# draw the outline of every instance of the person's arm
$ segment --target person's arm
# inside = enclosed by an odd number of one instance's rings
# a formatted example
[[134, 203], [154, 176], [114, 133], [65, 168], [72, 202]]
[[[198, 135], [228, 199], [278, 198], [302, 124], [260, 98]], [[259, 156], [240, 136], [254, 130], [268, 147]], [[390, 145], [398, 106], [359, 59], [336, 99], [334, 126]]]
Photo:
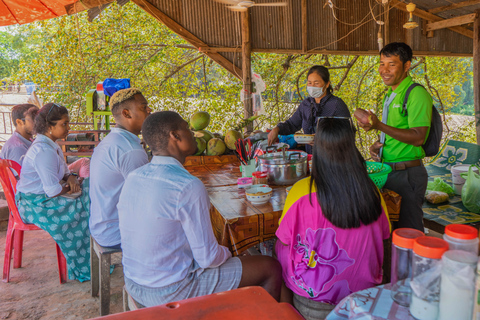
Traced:
[[367, 110], [370, 122], [365, 123], [359, 122], [359, 124], [364, 130], [368, 131], [372, 129], [376, 129], [381, 131], [393, 138], [404, 143], [419, 147], [423, 145], [431, 122], [432, 106], [432, 99], [429, 93], [422, 87], [417, 87], [412, 90], [408, 99], [407, 105], [409, 129], [401, 129], [389, 126], [381, 122], [373, 112]]
[[203, 184], [200, 180], [196, 179], [191, 182], [187, 187], [183, 189], [181, 194], [179, 195], [177, 213], [192, 251], [193, 257], [200, 267], [205, 268], [211, 268], [216, 267], [224, 263], [227, 259], [231, 257], [231, 253], [226, 247], [219, 245], [213, 233], [209, 210], [210, 204], [208, 194]]
[[295, 112], [289, 119], [282, 123], [278, 123], [276, 127], [272, 129], [268, 136], [268, 145], [272, 145], [277, 139], [279, 134], [283, 135], [287, 135], [292, 134], [296, 132], [302, 128], [302, 123], [303, 119], [301, 110], [304, 103], [309, 102], [305, 99], [300, 105]]
[[370, 114], [372, 123], [371, 126], [372, 129], [376, 129], [383, 132], [393, 138], [399, 141], [415, 146], [423, 146], [429, 126], [423, 127], [416, 127], [405, 129], [401, 129], [390, 126], [385, 124], [379, 120], [377, 116], [370, 111], [368, 111]]
[[58, 156], [54, 150], [41, 150], [36, 156], [34, 160], [34, 167], [36, 171], [40, 178], [42, 185], [44, 191], [48, 197], [55, 197], [64, 193], [70, 190], [65, 188], [60, 185], [60, 181], [61, 177], [59, 179], [58, 174], [59, 170], [58, 165]]

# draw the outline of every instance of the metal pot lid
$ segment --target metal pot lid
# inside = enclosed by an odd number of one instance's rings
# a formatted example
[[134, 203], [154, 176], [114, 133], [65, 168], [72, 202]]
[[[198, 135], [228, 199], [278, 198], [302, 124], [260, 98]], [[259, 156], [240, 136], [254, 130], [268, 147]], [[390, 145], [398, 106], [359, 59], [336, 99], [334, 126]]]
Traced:
[[261, 163], [270, 164], [294, 164], [300, 162], [305, 162], [307, 158], [308, 154], [302, 151], [285, 151], [285, 159], [283, 152], [278, 152], [268, 153], [257, 157]]

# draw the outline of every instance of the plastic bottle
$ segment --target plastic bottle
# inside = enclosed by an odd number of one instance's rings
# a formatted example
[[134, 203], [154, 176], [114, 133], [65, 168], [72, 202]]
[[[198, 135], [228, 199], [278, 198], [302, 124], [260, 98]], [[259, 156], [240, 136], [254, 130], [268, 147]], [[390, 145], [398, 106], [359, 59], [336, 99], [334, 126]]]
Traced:
[[470, 252], [478, 256], [479, 243], [478, 234], [478, 230], [472, 226], [457, 224], [451, 224], [445, 227], [445, 232], [443, 236], [444, 240], [449, 243], [449, 250], [462, 250]]
[[480, 300], [479, 302], [480, 294], [479, 295], [480, 287], [480, 258], [477, 262], [476, 277], [476, 285], [474, 297], [473, 302], [473, 315], [472, 320], [480, 320]]
[[409, 309], [412, 316], [418, 320], [437, 320], [439, 312], [440, 282], [441, 272], [441, 257], [448, 249], [448, 243], [444, 240], [432, 237], [423, 236], [418, 238], [414, 242], [413, 251], [412, 276], [410, 284], [412, 289], [412, 297]]
[[106, 97], [103, 90], [103, 82], [99, 82], [98, 84], [97, 82], [96, 92], [97, 90], [97, 108], [99, 111], [103, 111], [106, 110]]
[[412, 275], [412, 269], [413, 247], [415, 239], [425, 235], [421, 231], [409, 228], [399, 228], [394, 231], [392, 237], [391, 288], [391, 296], [394, 301], [403, 306], [407, 307], [410, 305], [411, 295], [410, 279]]

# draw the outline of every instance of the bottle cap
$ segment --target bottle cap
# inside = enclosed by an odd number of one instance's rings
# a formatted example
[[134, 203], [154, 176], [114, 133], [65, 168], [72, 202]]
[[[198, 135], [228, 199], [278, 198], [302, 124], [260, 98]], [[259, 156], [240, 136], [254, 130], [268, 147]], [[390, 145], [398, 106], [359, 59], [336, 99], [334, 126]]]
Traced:
[[105, 90], [103, 88], [103, 82], [98, 82], [100, 83], [97, 83], [96, 87], [96, 91], [101, 91]]
[[396, 246], [408, 249], [412, 249], [414, 244], [414, 240], [419, 237], [424, 236], [424, 233], [418, 230], [410, 228], [401, 228], [394, 230], [392, 236], [392, 241]]
[[447, 251], [449, 247], [448, 243], [444, 240], [438, 238], [427, 236], [421, 236], [414, 240], [413, 252], [416, 254], [426, 258], [435, 259], [439, 259], [442, 257], [443, 253]]
[[471, 226], [458, 224], [451, 224], [445, 227], [445, 234], [453, 238], [465, 240], [469, 240], [474, 239], [478, 237], [478, 233], [477, 229]]

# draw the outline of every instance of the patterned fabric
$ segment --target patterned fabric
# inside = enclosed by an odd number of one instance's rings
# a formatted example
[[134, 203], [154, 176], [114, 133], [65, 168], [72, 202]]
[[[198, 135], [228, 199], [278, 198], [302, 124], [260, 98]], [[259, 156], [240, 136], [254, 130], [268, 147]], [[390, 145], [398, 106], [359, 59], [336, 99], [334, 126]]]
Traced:
[[410, 315], [408, 307], [404, 307], [394, 302], [391, 296], [391, 284], [386, 284], [354, 293], [344, 298], [326, 318], [326, 320], [341, 320], [345, 319], [370, 320], [414, 320], [414, 318]]
[[48, 232], [60, 247], [67, 261], [69, 279], [73, 280], [76, 279], [82, 282], [90, 279], [90, 234], [88, 226], [89, 212], [89, 179], [84, 179], [82, 186], [82, 195], [74, 199], [59, 196], [51, 199], [44, 194], [25, 194], [17, 191], [16, 200], [20, 215], [24, 222], [33, 224]]
[[[480, 146], [475, 144], [452, 140], [448, 140], [442, 147], [438, 154], [430, 162], [426, 167], [430, 181], [438, 177], [447, 183], [452, 184], [451, 167], [458, 164], [475, 164], [480, 165]], [[460, 196], [455, 196], [450, 198], [448, 203], [436, 204], [431, 204], [425, 201], [423, 206], [424, 218], [438, 223], [444, 226], [454, 223], [459, 224], [468, 224], [480, 222], [480, 215], [470, 212], [463, 204]]]
[[353, 292], [380, 284], [382, 280], [383, 246], [383, 240], [390, 237], [390, 226], [385, 210], [385, 205], [382, 200], [382, 215], [373, 223], [353, 229], [342, 229], [335, 226], [324, 217], [320, 206], [317, 200], [315, 190], [309, 195], [310, 177], [296, 183], [288, 194], [284, 211], [284, 215], [276, 234], [279, 240], [276, 245], [277, 257], [282, 266], [283, 278], [287, 287], [297, 294], [315, 301], [333, 304], [337, 304], [341, 299]]

